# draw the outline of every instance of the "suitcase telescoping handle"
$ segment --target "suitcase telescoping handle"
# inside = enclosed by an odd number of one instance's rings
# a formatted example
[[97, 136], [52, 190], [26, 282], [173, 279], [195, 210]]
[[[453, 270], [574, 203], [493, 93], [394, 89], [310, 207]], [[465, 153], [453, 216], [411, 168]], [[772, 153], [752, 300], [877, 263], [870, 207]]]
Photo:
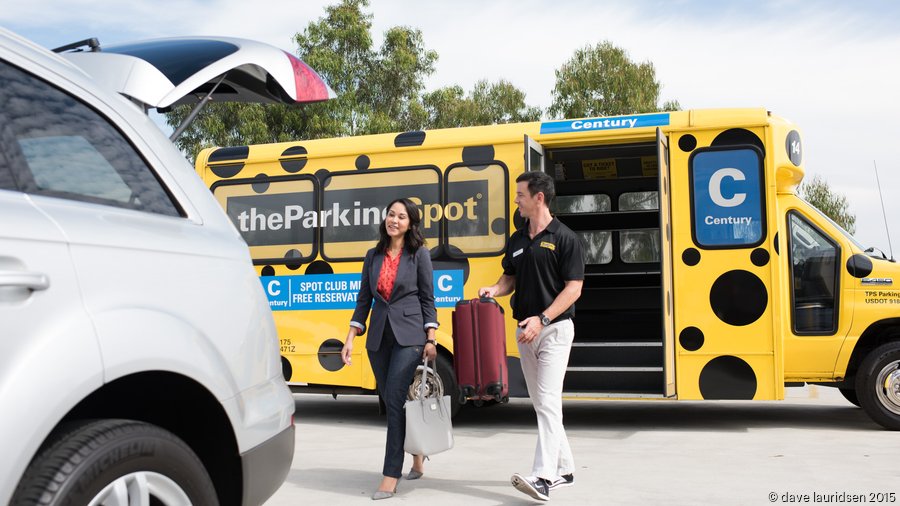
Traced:
[[482, 303], [487, 303], [494, 304], [500, 310], [501, 314], [505, 314], [503, 306], [498, 303], [495, 298], [489, 297], [480, 297], [480, 296], [476, 299], [465, 299], [458, 302], [458, 304], [469, 304], [475, 301], [478, 301]]

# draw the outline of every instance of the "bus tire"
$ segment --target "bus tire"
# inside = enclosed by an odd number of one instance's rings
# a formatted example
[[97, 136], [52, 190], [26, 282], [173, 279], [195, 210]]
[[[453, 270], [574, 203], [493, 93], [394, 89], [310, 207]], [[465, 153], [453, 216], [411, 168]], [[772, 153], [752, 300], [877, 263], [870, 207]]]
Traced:
[[128, 496], [129, 504], [149, 495], [151, 503], [165, 506], [185, 504], [219, 505], [213, 483], [199, 458], [182, 440], [162, 428], [138, 421], [113, 419], [91, 421], [66, 427], [53, 436], [53, 440], [30, 463], [14, 494], [11, 505], [18, 506], [38, 504], [52, 506], [108, 503], [103, 498]]
[[459, 388], [452, 364], [445, 356], [438, 354], [436, 361], [436, 367], [444, 388], [444, 395], [450, 396], [451, 402], [451, 419], [455, 417], [460, 411], [463, 405], [458, 400], [460, 396]]
[[882, 345], [870, 352], [862, 362], [857, 372], [856, 385], [856, 391], [860, 405], [867, 414], [877, 423], [890, 430], [900, 430], [900, 342], [890, 342]]
[[856, 389], [852, 388], [838, 388], [838, 389], [845, 399], [855, 406], [860, 407], [860, 404]]

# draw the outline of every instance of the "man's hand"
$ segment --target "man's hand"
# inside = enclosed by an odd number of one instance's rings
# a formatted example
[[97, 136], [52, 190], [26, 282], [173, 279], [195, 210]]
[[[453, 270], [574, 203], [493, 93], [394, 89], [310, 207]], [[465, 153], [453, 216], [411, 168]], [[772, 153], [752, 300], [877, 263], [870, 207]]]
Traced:
[[479, 297], [486, 298], [494, 298], [495, 294], [500, 290], [496, 285], [492, 285], [492, 286], [480, 288], [478, 291]]
[[519, 343], [528, 344], [534, 341], [534, 340], [540, 333], [544, 327], [541, 322], [539, 316], [533, 316], [521, 321], [518, 325], [522, 330], [518, 335], [517, 340]]

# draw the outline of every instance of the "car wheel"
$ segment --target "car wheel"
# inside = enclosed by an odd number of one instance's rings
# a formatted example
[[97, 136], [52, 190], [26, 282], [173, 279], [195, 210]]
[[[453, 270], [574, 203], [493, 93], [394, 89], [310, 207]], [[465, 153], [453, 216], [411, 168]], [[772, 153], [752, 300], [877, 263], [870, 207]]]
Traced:
[[126, 506], [131, 504], [176, 505], [217, 505], [218, 501], [212, 481], [198, 457], [182, 440], [162, 428], [142, 422], [127, 420], [98, 420], [67, 427], [55, 435], [55, 441], [44, 448], [30, 463], [15, 493], [11, 504], [16, 506], [38, 504], [52, 506], [66, 505], [113, 506]]
[[860, 404], [857, 394], [856, 390], [852, 388], [839, 388], [840, 393], [844, 396], [845, 399], [859, 408]]
[[880, 346], [869, 353], [863, 361], [857, 373], [856, 390], [860, 405], [873, 420], [884, 427], [891, 430], [900, 430], [900, 342], [890, 342]]

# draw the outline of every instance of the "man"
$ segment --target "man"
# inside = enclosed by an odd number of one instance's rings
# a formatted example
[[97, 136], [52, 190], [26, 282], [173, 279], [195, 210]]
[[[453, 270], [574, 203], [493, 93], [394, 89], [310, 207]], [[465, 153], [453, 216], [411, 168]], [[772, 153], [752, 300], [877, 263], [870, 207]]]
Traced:
[[550, 213], [549, 205], [555, 194], [552, 178], [543, 172], [526, 172], [517, 178], [516, 202], [520, 214], [525, 220], [525, 225], [511, 236], [502, 264], [503, 273], [497, 283], [479, 290], [481, 297], [496, 297], [516, 292], [512, 304], [514, 317], [518, 322], [516, 334], [525, 380], [538, 420], [538, 437], [531, 476], [513, 474], [511, 481], [515, 488], [537, 499], [547, 501], [551, 489], [574, 484], [574, 462], [562, 421], [562, 388], [574, 334], [574, 302], [580, 297], [584, 276], [584, 262], [580, 238]]

